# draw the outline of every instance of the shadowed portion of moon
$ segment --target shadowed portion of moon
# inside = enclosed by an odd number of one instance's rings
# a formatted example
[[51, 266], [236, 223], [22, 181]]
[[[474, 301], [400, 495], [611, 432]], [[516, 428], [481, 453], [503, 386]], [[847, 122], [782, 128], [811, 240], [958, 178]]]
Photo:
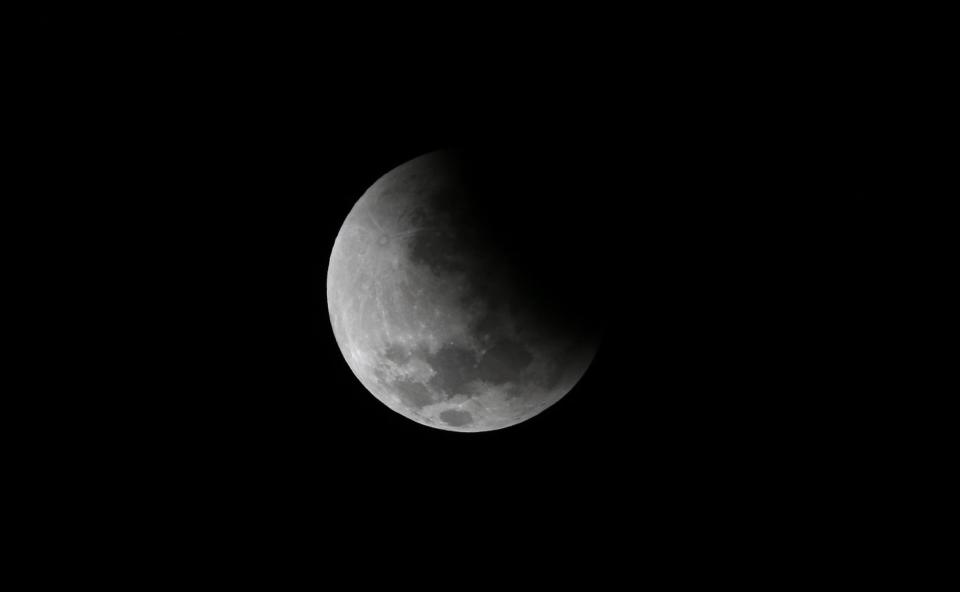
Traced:
[[344, 222], [331, 254], [327, 280], [328, 307], [334, 334], [348, 364], [366, 388], [390, 408], [428, 426], [458, 431], [484, 431], [513, 425], [530, 418], [563, 397], [583, 375], [595, 353], [601, 329], [598, 278], [590, 276], [590, 251], [576, 241], [577, 214], [550, 197], [556, 185], [537, 178], [537, 170], [527, 171], [520, 161], [484, 154], [437, 152], [410, 161], [382, 177], [361, 197]]
[[518, 343], [507, 339], [502, 339], [484, 353], [477, 369], [477, 374], [480, 379], [493, 383], [503, 383], [522, 372], [533, 360], [533, 356]]

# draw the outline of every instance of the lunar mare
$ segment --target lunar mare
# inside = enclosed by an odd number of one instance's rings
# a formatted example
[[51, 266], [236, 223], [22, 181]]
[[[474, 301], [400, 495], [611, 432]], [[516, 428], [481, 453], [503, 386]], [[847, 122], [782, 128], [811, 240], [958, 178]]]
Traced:
[[597, 336], [572, 330], [545, 313], [546, 297], [534, 297], [518, 278], [522, 274], [494, 232], [496, 225], [487, 224], [476, 213], [483, 203], [469, 193], [452, 153], [434, 152], [405, 163], [380, 178], [361, 196], [344, 221], [331, 252], [327, 276], [327, 299], [331, 325], [339, 347], [354, 374], [371, 393], [391, 409], [421, 424], [446, 430], [470, 432], [494, 430], [514, 425], [538, 414], [569, 392], [588, 368], [597, 348]]

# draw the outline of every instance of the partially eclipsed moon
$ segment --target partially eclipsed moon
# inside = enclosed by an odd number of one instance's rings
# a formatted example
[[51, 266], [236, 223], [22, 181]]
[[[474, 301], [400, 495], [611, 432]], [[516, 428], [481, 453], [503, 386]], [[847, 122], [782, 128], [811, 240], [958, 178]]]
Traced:
[[350, 368], [365, 387], [389, 408], [424, 425], [447, 430], [469, 432], [493, 430], [517, 424], [543, 411], [571, 390], [588, 368], [597, 348], [597, 335], [566, 322], [551, 301], [549, 290], [524, 279], [531, 260], [518, 257], [507, 231], [480, 208], [491, 207], [463, 177], [456, 156], [437, 151], [409, 161], [386, 174], [363, 194], [343, 223], [331, 253], [327, 278], [328, 308], [334, 335]]

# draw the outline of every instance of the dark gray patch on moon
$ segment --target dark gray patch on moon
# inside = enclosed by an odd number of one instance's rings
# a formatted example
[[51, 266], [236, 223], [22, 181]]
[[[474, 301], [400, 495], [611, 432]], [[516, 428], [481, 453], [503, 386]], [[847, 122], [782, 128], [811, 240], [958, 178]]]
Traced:
[[[551, 368], [548, 374], [544, 385], [546, 389], [550, 390], [558, 385], [566, 368], [563, 363], [556, 363]], [[566, 360], [562, 361], [566, 363]]]
[[476, 359], [475, 354], [472, 350], [458, 346], [447, 345], [441, 348], [432, 356], [426, 356], [425, 360], [435, 372], [434, 376], [430, 379], [431, 386], [451, 397], [464, 391], [463, 387], [476, 378]]
[[533, 360], [533, 355], [517, 342], [507, 339], [502, 339], [484, 353], [476, 372], [477, 377], [481, 380], [495, 384], [503, 383], [517, 378], [520, 374]]
[[412, 357], [408, 349], [398, 344], [391, 344], [385, 350], [384, 355], [387, 359], [397, 364], [405, 364]]
[[399, 393], [402, 399], [408, 407], [421, 408], [432, 403], [433, 400], [429, 392], [423, 384], [407, 380], [400, 379], [393, 382], [393, 386]]
[[472, 422], [472, 416], [469, 412], [461, 410], [449, 409], [440, 413], [439, 416], [447, 425], [454, 427], [460, 427], [468, 424]]
[[444, 277], [452, 273], [461, 273], [467, 271], [469, 259], [464, 255], [462, 246], [457, 244], [455, 233], [447, 229], [427, 229], [416, 234], [410, 241], [409, 260], [414, 263], [425, 266], [438, 276]]
[[415, 208], [401, 215], [399, 219], [408, 227], [415, 230], [420, 230], [428, 226], [430, 222], [429, 218], [423, 208], [424, 207], [415, 207]]
[[576, 364], [578, 358], [583, 355], [577, 348], [578, 343], [574, 342], [555, 356], [556, 362], [551, 366], [549, 371], [544, 378], [544, 386], [548, 391], [559, 385], [569, 367]]

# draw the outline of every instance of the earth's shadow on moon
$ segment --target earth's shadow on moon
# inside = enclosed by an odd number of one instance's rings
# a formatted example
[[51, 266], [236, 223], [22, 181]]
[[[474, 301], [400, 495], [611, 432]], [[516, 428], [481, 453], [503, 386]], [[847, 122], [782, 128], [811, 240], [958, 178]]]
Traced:
[[335, 242], [328, 270], [327, 293], [331, 324], [341, 350], [359, 380], [379, 399], [400, 414], [429, 426], [456, 431], [491, 431], [522, 423], [557, 402], [581, 379], [597, 349], [604, 324], [603, 279], [595, 259], [603, 254], [593, 232], [577, 233], [582, 225], [592, 223], [568, 196], [571, 188], [546, 175], [552, 168], [506, 155], [463, 150], [427, 154], [396, 168], [377, 181], [352, 208]]

